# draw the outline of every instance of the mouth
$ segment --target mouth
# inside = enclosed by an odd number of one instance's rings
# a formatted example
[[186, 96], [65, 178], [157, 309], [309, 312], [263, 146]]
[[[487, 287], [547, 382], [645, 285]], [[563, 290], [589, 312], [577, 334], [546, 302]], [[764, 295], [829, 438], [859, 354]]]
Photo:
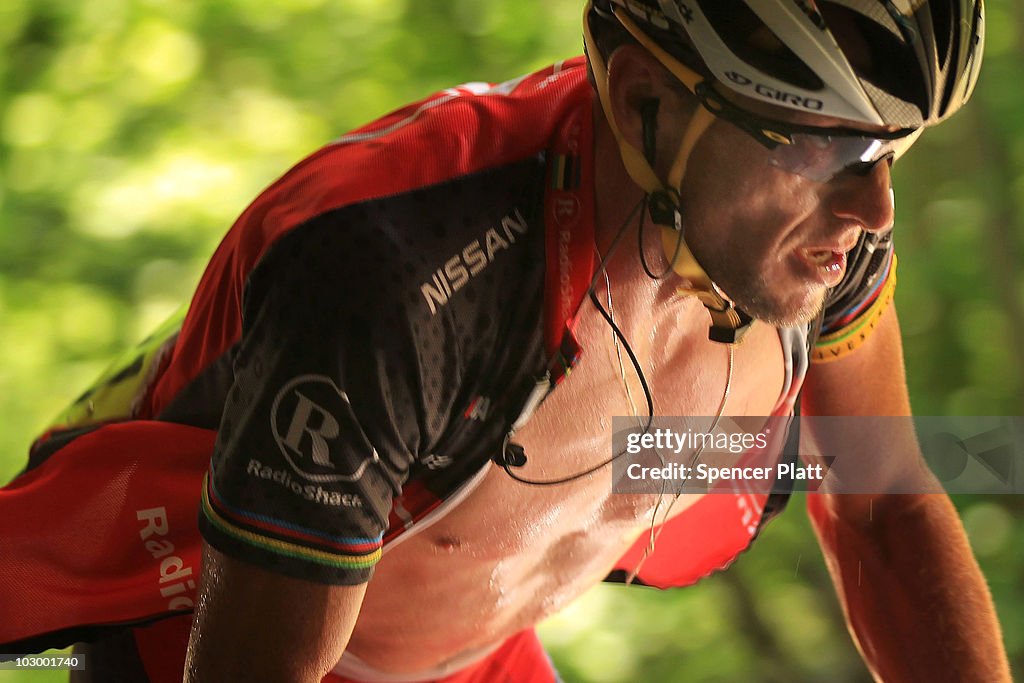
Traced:
[[839, 284], [845, 274], [847, 262], [846, 252], [835, 248], [803, 248], [798, 251], [799, 259], [802, 263], [808, 277], [830, 288]]

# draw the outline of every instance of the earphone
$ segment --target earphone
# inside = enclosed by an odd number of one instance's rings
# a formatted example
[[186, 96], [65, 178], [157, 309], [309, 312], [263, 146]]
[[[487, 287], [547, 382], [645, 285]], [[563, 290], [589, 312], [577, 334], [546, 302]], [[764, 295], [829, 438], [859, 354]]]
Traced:
[[[663, 188], [649, 194], [647, 200], [646, 212], [650, 213], [651, 219], [655, 224], [670, 226], [679, 234], [682, 240], [683, 227], [679, 193], [675, 188]], [[643, 154], [650, 166], [654, 169], [657, 143], [657, 113], [661, 102], [656, 98], [651, 98], [644, 101], [640, 108], [642, 131]], [[671, 271], [671, 267], [665, 274]]]
[[[638, 232], [638, 247], [641, 264], [648, 277], [655, 280], [661, 280], [673, 271], [672, 265], [678, 257], [683, 243], [683, 224], [678, 194], [673, 198], [667, 190], [660, 190], [645, 196]], [[662, 272], [655, 274], [647, 261], [644, 249], [644, 238], [647, 213], [654, 223], [673, 226], [677, 233], [677, 243], [670, 262]], [[655, 166], [657, 142], [657, 114], [660, 102], [657, 98], [648, 98], [640, 107], [642, 130], [643, 154], [651, 168]]]

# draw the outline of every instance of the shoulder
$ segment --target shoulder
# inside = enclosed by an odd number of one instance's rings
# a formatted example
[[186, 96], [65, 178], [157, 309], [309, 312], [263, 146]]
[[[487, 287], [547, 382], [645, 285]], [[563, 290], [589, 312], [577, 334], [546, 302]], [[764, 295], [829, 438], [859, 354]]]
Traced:
[[232, 231], [244, 232], [244, 240], [253, 242], [256, 249], [279, 238], [284, 233], [324, 213], [342, 207], [413, 192], [491, 169], [505, 167], [543, 152], [567, 117], [593, 99], [582, 59], [575, 59], [496, 86], [477, 83], [447, 89], [393, 112], [343, 136], [303, 159], [261, 194], [239, 219]]
[[541, 155], [396, 195], [350, 204], [318, 215], [275, 240], [246, 278], [244, 317], [252, 314], [250, 304], [271, 294], [308, 301], [315, 309], [373, 311], [386, 318], [389, 311], [402, 311], [417, 319], [435, 318], [451, 301], [463, 298], [472, 290], [471, 299], [478, 300], [485, 285], [525, 268], [532, 269], [539, 262], [543, 247], [542, 214], [544, 166]]
[[[282, 301], [305, 296], [321, 301], [329, 284], [335, 293], [358, 292], [359, 299], [345, 299], [344, 305], [372, 312], [371, 304], [419, 307], [432, 317], [450, 318], [454, 308], [448, 304], [477, 295], [489, 279], [495, 282], [489, 293], [517, 274], [507, 269], [531, 240], [510, 241], [517, 226], [528, 225], [530, 234], [540, 233], [540, 221], [527, 212], [542, 200], [543, 154], [561, 124], [588, 109], [592, 97], [581, 57], [498, 86], [477, 84], [446, 90], [378, 119], [311, 154], [263, 191], [240, 215], [208, 264], [181, 330], [172, 370], [164, 374], [150, 401], [153, 413], [158, 412], [189, 382], [238, 342], [243, 330], [243, 302], [251, 303], [274, 282], [283, 283]], [[533, 167], [527, 177], [517, 176], [522, 164]], [[314, 317], [323, 304], [306, 306]]]

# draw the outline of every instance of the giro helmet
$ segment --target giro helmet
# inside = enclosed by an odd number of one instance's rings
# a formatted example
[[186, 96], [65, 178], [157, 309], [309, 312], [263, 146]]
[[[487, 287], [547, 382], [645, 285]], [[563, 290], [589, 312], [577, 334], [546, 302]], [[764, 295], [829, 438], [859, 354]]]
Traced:
[[594, 11], [608, 18], [614, 17], [614, 9], [622, 8], [651, 39], [673, 55], [736, 93], [786, 108], [878, 126], [915, 128], [940, 121], [958, 110], [972, 94], [981, 62], [984, 32], [983, 0], [594, 0]]

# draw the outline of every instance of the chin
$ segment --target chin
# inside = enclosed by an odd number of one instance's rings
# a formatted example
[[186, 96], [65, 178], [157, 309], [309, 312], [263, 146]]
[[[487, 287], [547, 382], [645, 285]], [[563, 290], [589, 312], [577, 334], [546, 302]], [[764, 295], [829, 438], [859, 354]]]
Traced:
[[822, 288], [805, 292], [795, 296], [784, 297], [765, 288], [757, 288], [758, 291], [742, 291], [746, 288], [740, 287], [735, 296], [730, 296], [738, 308], [760, 321], [776, 327], [792, 327], [806, 324], [814, 320], [821, 313], [827, 289]]
[[791, 327], [805, 324], [814, 320], [821, 312], [828, 289], [824, 284], [812, 283], [773, 261], [765, 259], [742, 262], [736, 259], [718, 258], [715, 252], [706, 255], [697, 253], [698, 244], [691, 246], [699, 263], [707, 263], [706, 270], [724, 294], [740, 309], [757, 320], [776, 327]]

